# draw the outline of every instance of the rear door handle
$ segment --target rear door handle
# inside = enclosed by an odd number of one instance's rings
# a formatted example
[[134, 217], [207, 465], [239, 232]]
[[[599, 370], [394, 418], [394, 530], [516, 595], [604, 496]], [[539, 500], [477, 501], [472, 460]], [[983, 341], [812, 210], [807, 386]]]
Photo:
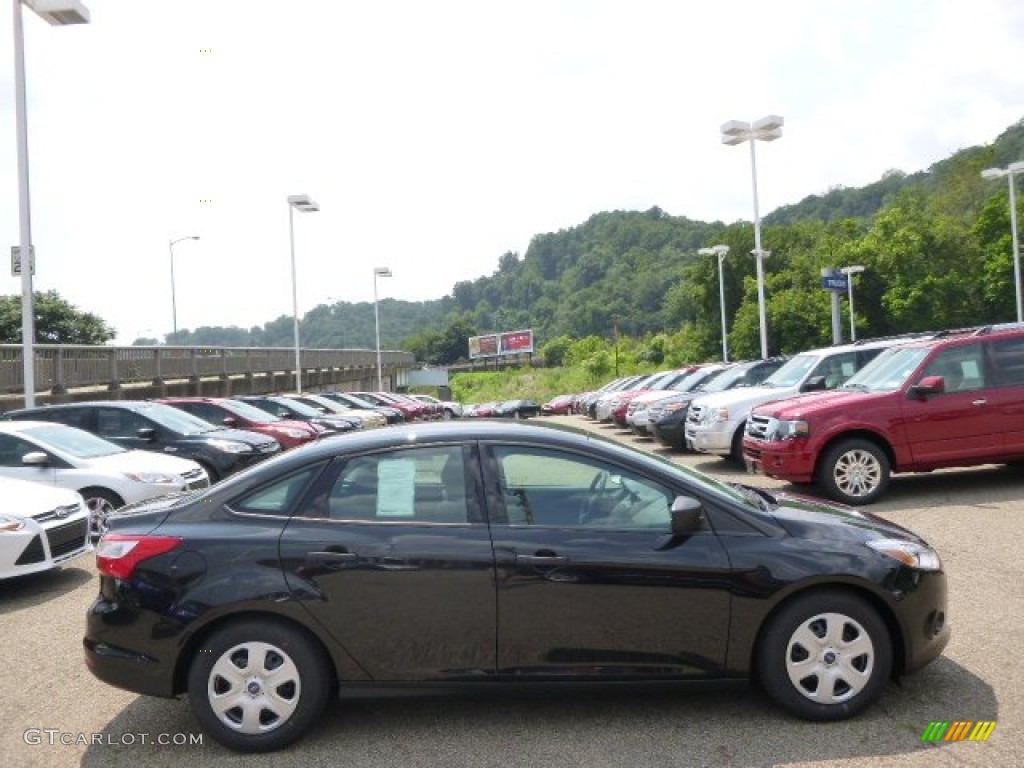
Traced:
[[987, 399], [983, 398], [982, 398], [974, 400], [971, 404], [974, 406], [982, 406], [987, 404]]
[[314, 551], [307, 553], [307, 563], [312, 563], [321, 564], [328, 567], [337, 567], [345, 563], [358, 561], [359, 557], [356, 553], [345, 551]]
[[554, 555], [525, 555], [517, 554], [515, 557], [516, 562], [520, 564], [533, 565], [555, 565], [567, 563], [569, 560], [567, 557]]

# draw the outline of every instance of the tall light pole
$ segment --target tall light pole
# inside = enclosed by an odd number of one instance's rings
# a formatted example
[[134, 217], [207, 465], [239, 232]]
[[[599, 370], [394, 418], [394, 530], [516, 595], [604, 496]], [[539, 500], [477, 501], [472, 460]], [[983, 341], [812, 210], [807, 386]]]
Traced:
[[200, 240], [199, 236], [186, 236], [169, 241], [171, 286], [172, 296], [172, 324], [174, 336], [178, 329], [176, 314], [176, 293], [174, 263], [174, 245], [185, 240]]
[[[19, 206], [19, 250], [22, 300], [22, 345], [24, 402], [26, 407], [33, 407], [35, 403], [34, 348], [34, 300], [32, 278], [34, 267], [30, 208], [26, 92], [22, 0], [13, 0], [13, 25], [15, 60], [16, 129]], [[53, 26], [62, 26], [89, 23], [89, 10], [77, 0], [23, 0], [32, 11]]]
[[1017, 318], [1017, 323], [1024, 323], [1024, 305], [1022, 305], [1020, 258], [1019, 251], [1015, 195], [1015, 186], [1014, 175], [1020, 173], [1024, 173], [1024, 161], [1010, 163], [1006, 169], [996, 168], [985, 169], [981, 173], [983, 178], [991, 180], [1006, 177], [1008, 181], [1014, 271], [1014, 278]]
[[751, 123], [733, 120], [725, 123], [721, 126], [721, 139], [723, 144], [734, 145], [749, 142], [750, 146], [753, 193], [755, 246], [753, 253], [756, 260], [761, 350], [762, 358], [767, 358], [768, 354], [764, 284], [763, 261], [770, 253], [762, 251], [758, 202], [755, 141], [772, 141], [781, 137], [784, 120], [781, 116], [768, 115]]
[[374, 305], [376, 346], [377, 377], [378, 383], [378, 391], [383, 391], [382, 376], [381, 345], [380, 340], [380, 330], [378, 302], [377, 277], [393, 277], [392, 273], [389, 267], [377, 267], [373, 269], [374, 285]]
[[851, 342], [856, 340], [855, 320], [853, 294], [853, 275], [861, 273], [865, 271], [864, 265], [851, 265], [840, 269], [840, 272], [847, 277], [847, 286], [849, 307], [850, 319], [850, 326]]
[[293, 212], [297, 209], [301, 212], [316, 212], [320, 210], [318, 205], [307, 195], [289, 195], [287, 199], [289, 214], [289, 227], [293, 305], [294, 352], [295, 356], [295, 375], [296, 389], [298, 393], [302, 393], [302, 378], [297, 290], [296, 267], [294, 235]]
[[723, 261], [729, 250], [729, 246], [725, 245], [716, 245], [711, 247], [698, 249], [698, 253], [702, 255], [716, 255], [718, 263], [718, 270], [720, 294], [721, 324], [723, 358], [723, 362], [728, 362], [727, 332], [726, 323], [726, 313], [724, 293]]

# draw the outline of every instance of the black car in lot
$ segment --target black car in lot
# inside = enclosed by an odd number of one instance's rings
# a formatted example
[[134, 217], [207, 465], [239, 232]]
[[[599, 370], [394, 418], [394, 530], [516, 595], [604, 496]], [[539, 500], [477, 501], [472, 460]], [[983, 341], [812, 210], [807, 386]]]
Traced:
[[38, 420], [59, 422], [91, 432], [126, 448], [161, 452], [194, 460], [204, 468], [213, 482], [280, 452], [282, 446], [274, 439], [258, 433], [215, 425], [166, 404], [147, 401], [122, 400], [118, 401], [97, 401], [43, 406], [6, 412], [0, 418], [7, 420]]
[[682, 393], [657, 402], [651, 406], [649, 413], [650, 430], [657, 443], [682, 450], [686, 448], [685, 435], [685, 427], [690, 403], [699, 396], [736, 388], [759, 385], [786, 362], [787, 357], [773, 357], [760, 360], [738, 362], [721, 371], [694, 391]]
[[264, 751], [290, 744], [318, 720], [330, 694], [392, 688], [705, 681], [752, 676], [784, 707], [805, 719], [834, 720], [857, 714], [877, 699], [889, 678], [912, 671], [940, 655], [950, 636], [946, 613], [946, 578], [937, 554], [918, 536], [897, 525], [847, 507], [720, 482], [656, 456], [568, 428], [491, 420], [405, 425], [353, 433], [298, 448], [192, 495], [135, 505], [113, 515], [96, 551], [100, 593], [88, 611], [84, 644], [88, 668], [105, 682], [145, 695], [188, 696], [195, 717], [213, 738], [235, 750]]
[[541, 411], [541, 405], [534, 400], [526, 399], [514, 399], [512, 400], [502, 401], [497, 404], [494, 415], [498, 417], [506, 418], [523, 419], [539, 416]]

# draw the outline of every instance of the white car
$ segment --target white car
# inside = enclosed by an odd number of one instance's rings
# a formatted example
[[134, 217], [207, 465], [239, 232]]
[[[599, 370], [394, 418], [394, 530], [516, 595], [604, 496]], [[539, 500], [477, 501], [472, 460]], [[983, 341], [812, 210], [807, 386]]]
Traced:
[[420, 401], [440, 408], [441, 414], [441, 418], [447, 420], [463, 416], [463, 407], [460, 403], [453, 401], [443, 401], [429, 395], [415, 394], [411, 394], [410, 397]]
[[45, 483], [80, 492], [92, 514], [92, 533], [97, 536], [104, 531], [107, 515], [121, 506], [176, 492], [201, 489], [209, 486], [210, 480], [204, 469], [192, 460], [149, 451], [126, 449], [84, 430], [54, 422], [32, 421], [0, 422], [0, 477]]
[[3, 509], [0, 513], [0, 579], [4, 579], [54, 569], [92, 550], [90, 531], [90, 512], [81, 495], [73, 491], [37, 483], [10, 479], [0, 477], [0, 496], [3, 500]]

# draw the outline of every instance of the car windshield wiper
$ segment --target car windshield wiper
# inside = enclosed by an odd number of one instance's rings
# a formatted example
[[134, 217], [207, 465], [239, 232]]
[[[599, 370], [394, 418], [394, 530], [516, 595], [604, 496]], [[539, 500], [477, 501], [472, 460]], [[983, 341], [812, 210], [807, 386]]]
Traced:
[[736, 483], [727, 483], [727, 485], [737, 491], [746, 499], [756, 505], [762, 510], [767, 511], [774, 506], [778, 506], [775, 497], [760, 489], [755, 487]]

